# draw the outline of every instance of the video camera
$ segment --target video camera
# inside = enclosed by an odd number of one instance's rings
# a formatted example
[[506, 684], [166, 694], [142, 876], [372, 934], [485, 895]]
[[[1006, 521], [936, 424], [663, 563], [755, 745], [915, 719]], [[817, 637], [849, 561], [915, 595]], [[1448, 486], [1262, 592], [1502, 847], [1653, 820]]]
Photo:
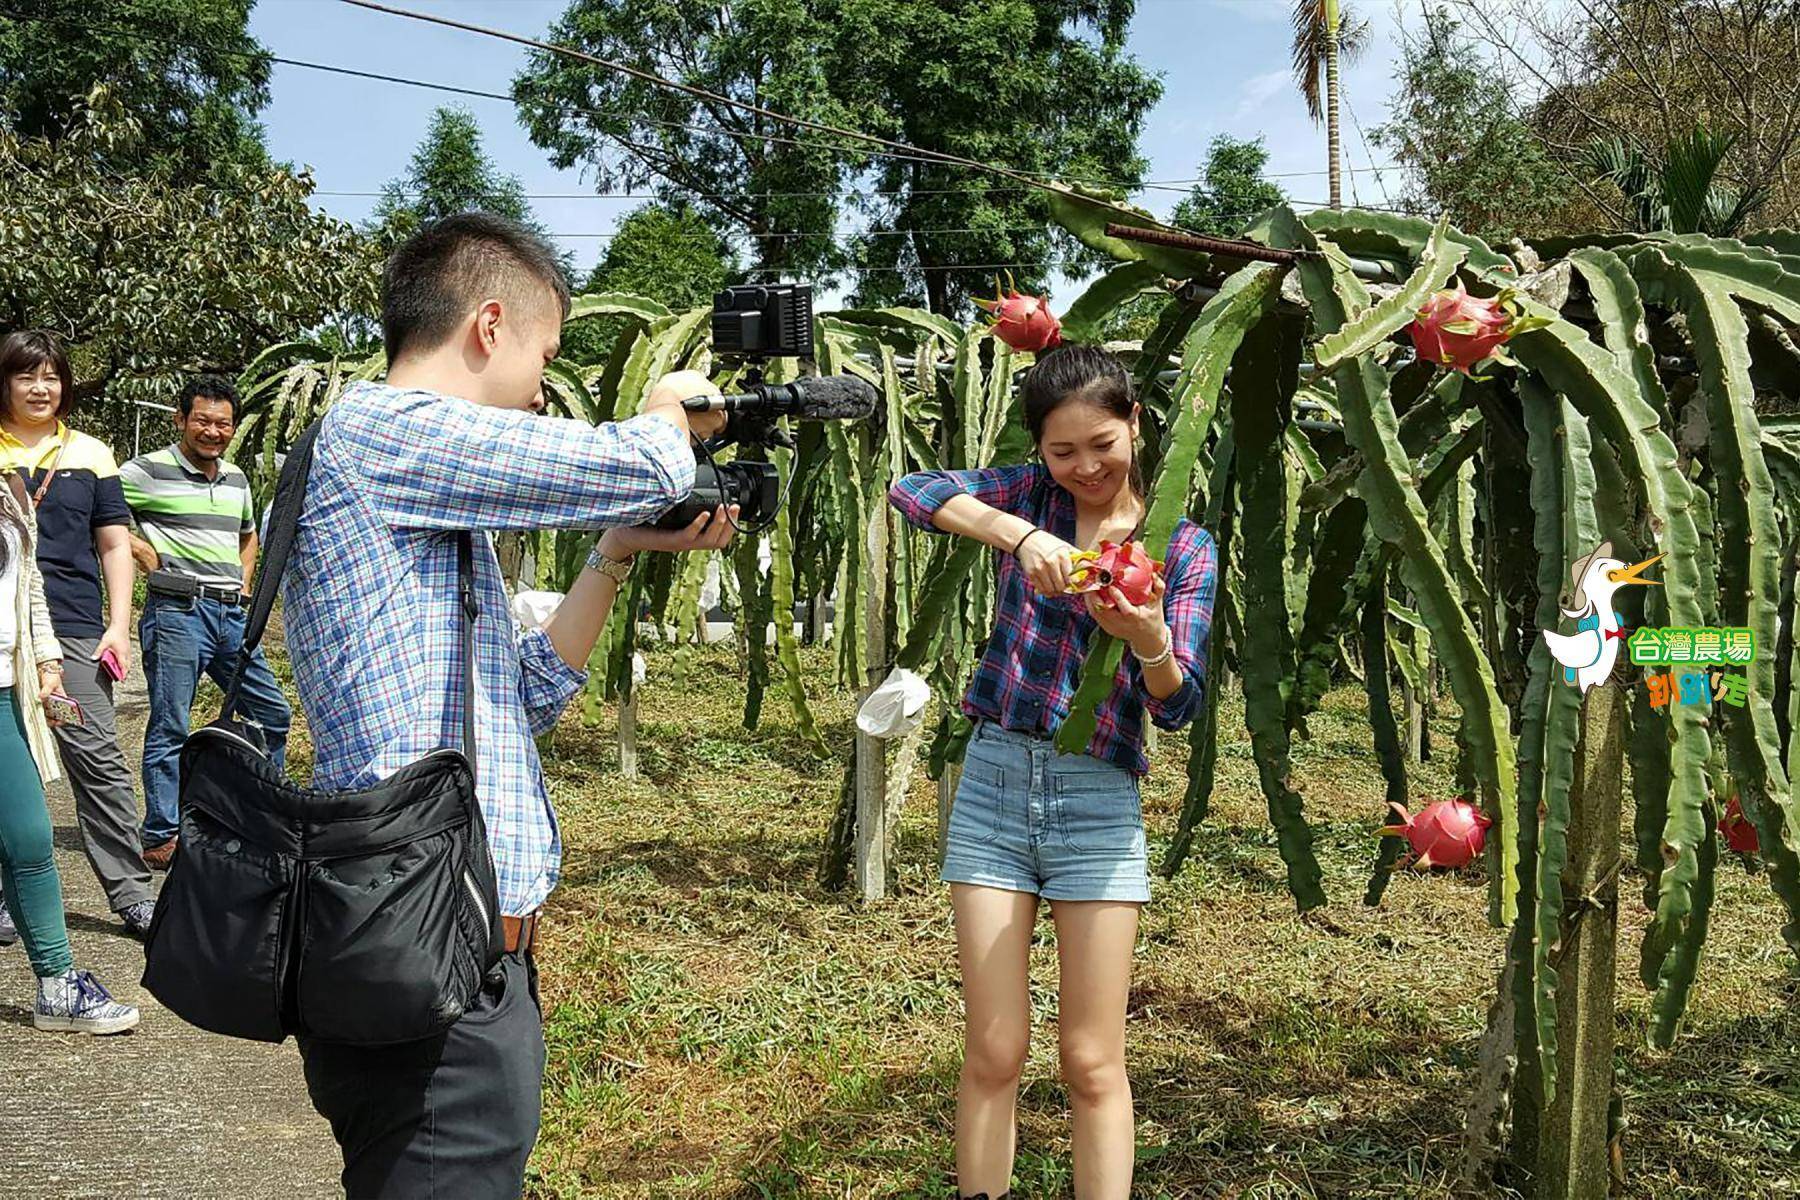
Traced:
[[[778, 512], [784, 496], [777, 469], [763, 457], [769, 446], [794, 447], [794, 441], [780, 422], [785, 416], [806, 420], [862, 420], [874, 415], [880, 396], [869, 383], [851, 376], [812, 377], [775, 385], [763, 383], [761, 364], [770, 357], [812, 358], [812, 287], [808, 283], [731, 287], [716, 294], [711, 318], [714, 353], [748, 363], [743, 380], [749, 391], [731, 396], [698, 396], [683, 402], [688, 411], [724, 411], [730, 415], [724, 433], [697, 446], [695, 484], [689, 495], [653, 523], [657, 528], [678, 529], [722, 505], [739, 505], [738, 529], [752, 533], [764, 528]], [[733, 443], [748, 451], [729, 463], [714, 462], [713, 451]]]

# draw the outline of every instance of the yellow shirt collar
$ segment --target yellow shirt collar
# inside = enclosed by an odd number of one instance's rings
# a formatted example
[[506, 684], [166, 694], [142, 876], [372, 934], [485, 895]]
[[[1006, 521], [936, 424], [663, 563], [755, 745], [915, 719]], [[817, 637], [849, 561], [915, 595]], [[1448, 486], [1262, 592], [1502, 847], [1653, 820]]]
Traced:
[[28, 448], [6, 429], [0, 427], [0, 464], [7, 468], [34, 470], [47, 467], [70, 436], [67, 426], [59, 419], [54, 433], [33, 448]]

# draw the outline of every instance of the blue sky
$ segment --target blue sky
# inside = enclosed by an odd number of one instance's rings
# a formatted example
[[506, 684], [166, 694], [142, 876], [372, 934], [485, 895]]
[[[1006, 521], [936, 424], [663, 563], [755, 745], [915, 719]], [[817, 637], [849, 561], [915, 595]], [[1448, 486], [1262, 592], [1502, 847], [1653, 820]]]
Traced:
[[[438, 105], [458, 102], [473, 112], [483, 129], [486, 150], [500, 169], [520, 177], [540, 219], [585, 269], [603, 253], [604, 235], [640, 200], [596, 198], [577, 170], [556, 171], [520, 128], [510, 104], [279, 65], [274, 69], [271, 104], [261, 113], [273, 155], [313, 168], [321, 206], [344, 219], [361, 220], [375, 204], [371, 194], [400, 173]], [[1288, 0], [1139, 0], [1130, 49], [1146, 68], [1162, 73], [1166, 92], [1148, 120], [1141, 147], [1152, 162], [1149, 179], [1191, 179], [1213, 135], [1265, 136], [1271, 151], [1269, 169], [1297, 202], [1324, 202], [1327, 187], [1320, 171], [1324, 158], [1324, 134], [1308, 118], [1288, 75]], [[524, 61], [524, 47], [352, 7], [333, 0], [260, 0], [252, 14], [251, 32], [276, 55], [502, 93]], [[1360, 169], [1388, 161], [1358, 134], [1384, 119], [1395, 59], [1395, 19], [1382, 0], [1361, 4], [1372, 25], [1369, 49], [1346, 73], [1344, 91], [1356, 122], [1345, 121], [1347, 163]], [[529, 35], [541, 35], [565, 7], [564, 0], [394, 0], [395, 4]], [[1379, 179], [1366, 173], [1353, 177], [1365, 203], [1384, 203]], [[1179, 194], [1150, 191], [1137, 198], [1146, 207], [1165, 213]]]

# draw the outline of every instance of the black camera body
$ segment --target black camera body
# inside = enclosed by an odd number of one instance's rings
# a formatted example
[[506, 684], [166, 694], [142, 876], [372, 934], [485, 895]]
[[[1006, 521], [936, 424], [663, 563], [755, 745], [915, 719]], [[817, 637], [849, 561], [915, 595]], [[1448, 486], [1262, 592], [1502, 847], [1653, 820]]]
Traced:
[[[695, 483], [688, 496], [653, 522], [656, 528], [679, 529], [693, 522], [701, 513], [737, 504], [739, 526], [755, 529], [763, 526], [775, 517], [782, 499], [778, 470], [760, 455], [768, 446], [793, 444], [777, 423], [782, 413], [771, 406], [766, 412], [747, 407], [733, 408], [724, 434], [696, 450]], [[774, 284], [731, 287], [715, 294], [711, 324], [713, 349], [718, 356], [749, 361], [744, 381], [753, 391], [762, 387], [761, 363], [769, 358], [813, 356], [811, 284]], [[727, 464], [712, 461], [712, 450], [733, 443], [752, 451]]]
[[680, 529], [691, 523], [702, 513], [710, 513], [722, 506], [739, 506], [738, 523], [745, 526], [760, 526], [774, 516], [780, 503], [780, 481], [776, 467], [768, 461], [740, 459], [729, 463], [696, 462], [694, 486], [685, 499], [651, 523], [655, 528]]

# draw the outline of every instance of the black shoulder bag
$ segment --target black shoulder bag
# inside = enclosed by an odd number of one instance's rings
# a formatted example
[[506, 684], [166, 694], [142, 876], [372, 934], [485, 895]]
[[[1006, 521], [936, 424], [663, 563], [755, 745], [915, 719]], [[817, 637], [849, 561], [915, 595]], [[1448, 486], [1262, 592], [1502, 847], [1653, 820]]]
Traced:
[[474, 624], [477, 617], [471, 534], [458, 532], [465, 715], [462, 747], [433, 751], [369, 789], [337, 792], [311, 790], [289, 782], [267, 758], [259, 730], [235, 717], [243, 673], [265, 629], [296, 534], [318, 427], [316, 423], [296, 442], [280, 476], [262, 569], [257, 578], [237, 670], [218, 719], [189, 736], [181, 751], [179, 843], [147, 937], [144, 987], [193, 1026], [231, 1036], [279, 1043], [289, 1034], [375, 1046], [421, 1039], [445, 1030], [471, 1005], [504, 949], [497, 888], [474, 780]]

